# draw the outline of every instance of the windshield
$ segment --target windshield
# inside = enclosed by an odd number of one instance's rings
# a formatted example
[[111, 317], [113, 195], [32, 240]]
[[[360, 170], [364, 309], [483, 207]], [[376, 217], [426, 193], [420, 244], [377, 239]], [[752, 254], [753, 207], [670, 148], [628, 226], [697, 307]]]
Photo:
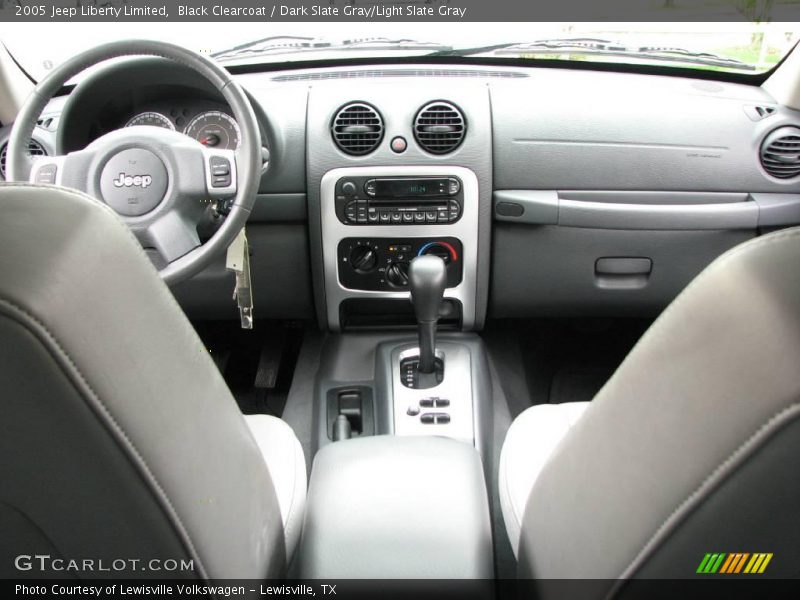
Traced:
[[176, 43], [211, 56], [225, 66], [386, 57], [462, 56], [501, 59], [598, 62], [681, 67], [690, 75], [696, 69], [746, 74], [757, 74], [770, 70], [792, 49], [798, 39], [798, 23], [454, 23], [445, 27], [434, 23], [347, 23], [347, 28], [333, 27], [328, 23], [241, 23], [224, 25], [211, 23], [149, 23], [144, 30], [141, 23], [71, 23], [68, 28], [56, 23], [16, 24], [2, 33], [0, 39], [27, 73], [38, 81], [63, 60], [98, 44], [127, 37], [154, 39]]

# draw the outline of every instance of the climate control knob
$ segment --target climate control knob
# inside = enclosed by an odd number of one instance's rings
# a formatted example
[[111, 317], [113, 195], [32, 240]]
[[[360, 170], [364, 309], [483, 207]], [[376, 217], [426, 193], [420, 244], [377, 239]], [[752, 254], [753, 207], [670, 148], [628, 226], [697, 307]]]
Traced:
[[450, 243], [442, 241], [428, 242], [419, 250], [418, 254], [419, 256], [428, 255], [438, 256], [440, 258], [448, 265], [453, 262], [458, 260], [458, 255], [455, 247]]
[[399, 288], [408, 287], [409, 281], [408, 270], [409, 272], [409, 264], [405, 262], [392, 262], [387, 266], [386, 273], [386, 280], [391, 286]]
[[378, 261], [378, 255], [371, 247], [359, 245], [352, 249], [350, 256], [350, 263], [352, 267], [356, 272], [364, 274], [372, 271], [377, 267]]

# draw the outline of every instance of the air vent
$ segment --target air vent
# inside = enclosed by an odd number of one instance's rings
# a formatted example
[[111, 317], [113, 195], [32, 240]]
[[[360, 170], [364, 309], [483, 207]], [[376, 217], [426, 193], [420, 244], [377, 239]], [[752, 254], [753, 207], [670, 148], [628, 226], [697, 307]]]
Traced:
[[[42, 145], [35, 140], [31, 139], [28, 146], [28, 151], [31, 156], [46, 156], [47, 154]], [[0, 150], [0, 174], [4, 180], [6, 178], [6, 162], [8, 145], [6, 142]]]
[[384, 133], [383, 122], [381, 116], [375, 108], [365, 103], [356, 102], [348, 104], [341, 108], [334, 118], [331, 128], [333, 138], [338, 147], [344, 152], [351, 155], [364, 155], [370, 153], [380, 144]]
[[777, 129], [768, 135], [762, 144], [760, 156], [761, 164], [768, 173], [774, 177], [781, 179], [790, 179], [800, 175], [800, 127], [787, 126]]
[[414, 135], [419, 145], [428, 152], [435, 154], [446, 154], [455, 150], [462, 142], [466, 132], [466, 123], [459, 109], [447, 102], [436, 101], [428, 104], [419, 111], [414, 122]]

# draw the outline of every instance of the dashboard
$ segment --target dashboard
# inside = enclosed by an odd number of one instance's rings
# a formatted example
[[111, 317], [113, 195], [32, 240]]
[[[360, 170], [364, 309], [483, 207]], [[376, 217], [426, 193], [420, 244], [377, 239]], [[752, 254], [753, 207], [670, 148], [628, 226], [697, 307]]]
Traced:
[[[452, 327], [479, 329], [489, 317], [544, 316], [651, 316], [658, 313], [701, 269], [726, 250], [765, 231], [800, 223], [800, 166], [785, 163], [793, 157], [777, 157], [784, 138], [800, 135], [800, 113], [778, 105], [761, 87], [676, 77], [580, 70], [420, 64], [326, 67], [238, 74], [236, 79], [249, 94], [268, 156], [248, 230], [257, 314], [262, 317], [314, 319], [331, 329], [406, 325], [409, 318], [402, 268], [407, 252], [453, 252]], [[236, 149], [239, 129], [223, 99], [195, 74], [164, 60], [123, 59], [88, 77], [68, 95], [54, 98], [41, 118], [33, 139], [47, 155], [77, 150], [109, 131], [133, 125], [167, 126], [211, 147]], [[236, 318], [231, 276], [220, 263], [173, 290], [189, 315], [198, 318]], [[451, 199], [445, 182], [463, 185]], [[0, 154], [9, 132], [0, 128]]]

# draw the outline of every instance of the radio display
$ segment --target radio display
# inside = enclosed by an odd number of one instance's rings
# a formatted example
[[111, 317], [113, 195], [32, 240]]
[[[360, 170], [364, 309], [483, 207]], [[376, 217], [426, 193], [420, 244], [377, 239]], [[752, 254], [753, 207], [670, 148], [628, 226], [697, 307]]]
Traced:
[[414, 179], [407, 179], [399, 178], [397, 179], [375, 179], [375, 196], [378, 198], [400, 198], [429, 197], [448, 196], [448, 179], [444, 178]]

